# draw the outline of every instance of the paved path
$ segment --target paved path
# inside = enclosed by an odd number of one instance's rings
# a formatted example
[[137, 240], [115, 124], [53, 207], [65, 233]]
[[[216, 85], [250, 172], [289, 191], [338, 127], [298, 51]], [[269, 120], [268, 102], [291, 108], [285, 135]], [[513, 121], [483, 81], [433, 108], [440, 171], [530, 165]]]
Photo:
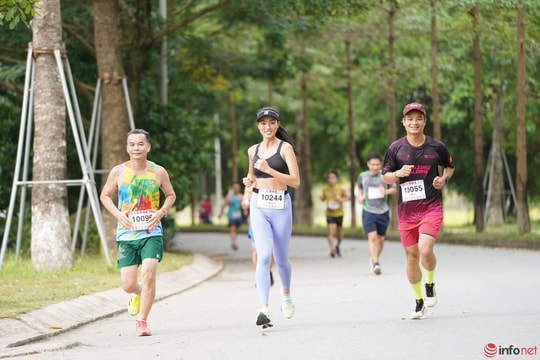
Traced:
[[154, 333], [153, 337], [139, 338], [134, 335], [134, 320], [124, 311], [113, 317], [101, 319], [73, 330], [23, 347], [28, 359], [106, 359], [113, 358], [136, 359], [325, 359], [489, 359], [483, 354], [488, 344], [507, 352], [514, 348], [525, 348], [529, 355], [496, 355], [496, 358], [525, 359], [540, 359], [540, 333], [540, 251], [509, 250], [439, 244], [436, 248], [439, 264], [436, 276], [439, 304], [427, 313], [426, 319], [419, 321], [407, 320], [415, 303], [405, 277], [405, 260], [400, 243], [387, 242], [381, 260], [383, 275], [376, 277], [369, 272], [366, 241], [346, 240], [342, 247], [343, 257], [333, 259], [328, 256], [324, 238], [294, 237], [291, 246], [291, 259], [293, 267], [293, 295], [297, 309], [295, 317], [287, 321], [279, 312], [279, 279], [271, 291], [270, 314], [275, 327], [263, 331], [254, 325], [258, 305], [247, 237], [241, 236], [239, 251], [231, 252], [226, 234], [188, 234], [179, 234], [176, 240], [177, 247], [206, 255], [223, 261], [225, 268], [216, 276], [191, 289], [157, 302], [152, 311], [149, 324]]

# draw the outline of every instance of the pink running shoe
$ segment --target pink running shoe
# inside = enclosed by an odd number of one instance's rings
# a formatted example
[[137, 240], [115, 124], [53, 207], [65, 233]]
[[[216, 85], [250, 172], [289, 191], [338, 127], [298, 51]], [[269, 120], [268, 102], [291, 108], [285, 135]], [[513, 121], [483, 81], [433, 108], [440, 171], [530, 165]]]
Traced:
[[147, 321], [143, 320], [136, 320], [136, 335], [139, 336], [151, 336], [152, 334], [150, 330], [147, 326]]

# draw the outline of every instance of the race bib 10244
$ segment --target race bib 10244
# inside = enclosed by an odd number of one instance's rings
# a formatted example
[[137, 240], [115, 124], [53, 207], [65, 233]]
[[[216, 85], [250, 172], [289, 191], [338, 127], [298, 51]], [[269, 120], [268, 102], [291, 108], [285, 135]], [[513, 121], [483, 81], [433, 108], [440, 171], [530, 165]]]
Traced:
[[426, 197], [424, 181], [422, 180], [416, 180], [414, 181], [409, 181], [402, 184], [401, 185], [402, 201], [405, 202], [418, 200], [425, 199]]
[[257, 207], [261, 208], [270, 209], [284, 209], [285, 194], [285, 190], [263, 189], [259, 189], [257, 203]]

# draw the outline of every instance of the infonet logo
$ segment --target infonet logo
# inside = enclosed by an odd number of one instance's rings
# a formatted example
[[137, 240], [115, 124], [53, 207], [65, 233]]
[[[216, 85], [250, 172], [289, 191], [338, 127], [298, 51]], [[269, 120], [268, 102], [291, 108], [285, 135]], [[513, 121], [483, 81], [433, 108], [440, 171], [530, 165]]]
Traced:
[[489, 358], [493, 358], [497, 355], [537, 355], [537, 350], [538, 350], [537, 346], [531, 347], [518, 347], [511, 345], [504, 347], [500, 345], [498, 346], [493, 343], [488, 343], [484, 348], [484, 355]]

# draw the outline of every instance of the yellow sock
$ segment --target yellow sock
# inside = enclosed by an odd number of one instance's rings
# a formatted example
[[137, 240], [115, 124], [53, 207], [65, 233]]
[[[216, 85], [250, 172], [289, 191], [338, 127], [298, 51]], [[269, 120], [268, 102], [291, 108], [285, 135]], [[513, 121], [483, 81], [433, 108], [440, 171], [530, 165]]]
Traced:
[[435, 268], [432, 270], [430, 270], [424, 269], [426, 278], [426, 283], [428, 284], [432, 284], [434, 279], [435, 269]]
[[414, 294], [417, 300], [418, 299], [423, 299], [422, 287], [422, 283], [420, 280], [420, 282], [413, 284], [411, 284]]

